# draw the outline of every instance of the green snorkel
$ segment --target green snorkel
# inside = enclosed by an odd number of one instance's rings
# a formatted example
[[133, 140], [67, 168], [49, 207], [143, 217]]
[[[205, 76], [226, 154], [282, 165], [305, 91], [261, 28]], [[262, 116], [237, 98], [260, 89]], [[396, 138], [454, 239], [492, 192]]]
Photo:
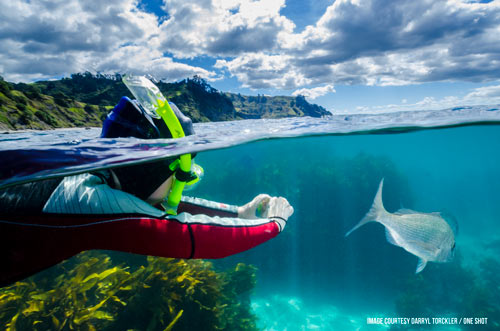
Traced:
[[[153, 84], [150, 80], [143, 76], [134, 77], [136, 76], [125, 75], [122, 79], [124, 83], [144, 109], [151, 116], [155, 118], [162, 118], [165, 123], [172, 134], [172, 138], [180, 138], [185, 136], [183, 129], [177, 117], [166, 99], [156, 85]], [[177, 208], [180, 202], [186, 182], [192, 179], [189, 175], [191, 171], [192, 162], [190, 154], [184, 154], [179, 157], [178, 162], [171, 163], [175, 168], [175, 174], [171, 188], [167, 198], [165, 209], [168, 214], [173, 215], [177, 215]]]
[[[191, 169], [191, 154], [184, 154], [179, 157], [179, 167], [175, 174], [171, 188], [167, 200], [166, 213], [173, 215], [177, 215], [177, 208], [180, 202], [186, 181], [180, 179], [177, 173], [179, 169], [183, 172], [189, 174]], [[156, 110], [165, 122], [172, 134], [173, 138], [180, 138], [185, 136], [184, 132], [177, 117], [175, 115], [172, 109], [166, 100], [163, 102], [159, 100], [159, 106]]]

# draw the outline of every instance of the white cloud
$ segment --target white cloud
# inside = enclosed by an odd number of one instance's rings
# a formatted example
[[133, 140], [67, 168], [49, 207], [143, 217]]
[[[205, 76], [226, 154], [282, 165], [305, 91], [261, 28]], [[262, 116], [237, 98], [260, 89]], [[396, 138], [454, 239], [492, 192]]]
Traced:
[[85, 71], [99, 71], [105, 73], [124, 72], [149, 73], [155, 76], [173, 80], [196, 74], [209, 78], [216, 74], [202, 68], [180, 63], [164, 55], [160, 48], [159, 36], [160, 32], [158, 19], [155, 15], [139, 10], [137, 0], [111, 1], [90, 0], [40, 1], [0, 0], [0, 54], [1, 74], [5, 79], [15, 81], [27, 81], [50, 78]]
[[414, 103], [410, 103], [405, 99], [402, 100], [400, 104], [393, 104], [374, 106], [360, 106], [353, 110], [341, 110], [339, 109], [332, 111], [337, 114], [348, 113], [374, 113], [389, 112], [404, 111], [427, 110], [437, 110], [464, 106], [485, 105], [500, 105], [500, 85], [494, 85], [472, 89], [469, 93], [462, 97], [452, 96], [446, 96], [442, 98], [429, 97], [425, 97], [421, 100]]
[[260, 53], [254, 53], [237, 57], [233, 60], [229, 61], [225, 60], [218, 60], [215, 65], [216, 68], [223, 69], [227, 69], [231, 74], [236, 76], [240, 82], [242, 82], [244, 87], [257, 88], [273, 88], [290, 90], [302, 86], [309, 84], [310, 82], [303, 74], [298, 71], [294, 71], [295, 68], [290, 64], [291, 58], [285, 55], [267, 55]]
[[284, 32], [291, 33], [294, 27], [292, 22], [278, 13], [285, 4], [285, 0], [215, 0], [211, 1], [185, 0], [164, 0], [164, 8], [171, 16], [160, 25], [161, 39], [165, 51], [171, 52], [178, 57], [191, 57], [200, 55], [221, 56], [234, 56], [250, 52], [271, 51], [276, 48], [278, 36]]
[[[379, 0], [336, 0], [326, 11], [316, 24], [307, 27], [299, 34], [283, 30], [278, 37], [278, 50], [273, 53], [288, 57], [288, 70], [306, 84], [317, 85], [333, 83], [338, 84], [387, 85], [403, 85], [433, 81], [488, 81], [497, 79], [500, 74], [500, 0], [487, 3], [470, 3], [466, 1], [451, 0], [447, 1]], [[257, 67], [251, 68], [252, 74], [248, 74], [245, 66], [228, 66], [228, 70], [234, 75], [242, 79], [247, 86], [258, 87], [262, 78], [256, 86], [249, 76], [265, 76], [268, 70]], [[298, 82], [287, 86], [304, 86]], [[240, 63], [241, 59], [235, 58], [234, 63]]]
[[123, 46], [106, 58], [98, 62], [93, 66], [93, 70], [99, 72], [125, 72], [135, 74], [143, 74], [147, 73], [152, 74], [155, 78], [167, 81], [179, 80], [196, 75], [210, 79], [214, 77], [215, 73], [211, 72], [199, 67], [194, 67], [186, 64], [175, 62], [171, 58], [162, 56], [161, 52], [157, 51], [152, 52], [147, 48], [139, 46]]
[[500, 84], [495, 86], [489, 86], [477, 88], [469, 93], [464, 97], [464, 101], [468, 104], [472, 103], [475, 104], [492, 104], [496, 103], [500, 104]]
[[336, 92], [334, 88], [334, 86], [329, 84], [324, 86], [307, 89], [307, 88], [298, 89], [292, 93], [293, 96], [302, 95], [310, 99], [315, 99], [321, 96], [325, 95], [329, 93], [334, 93]]
[[26, 80], [66, 75], [77, 71], [96, 70], [103, 72], [124, 71], [138, 71], [169, 79], [176, 79], [195, 74], [214, 79], [219, 73], [186, 63], [193, 57], [216, 60], [215, 69], [237, 78], [244, 87], [296, 90], [314, 86], [353, 84], [386, 86], [441, 81], [461, 81], [484, 82], [495, 80], [500, 76], [500, 0], [484, 3], [455, 0], [440, 1], [428, 0], [338, 0], [329, 6], [318, 21], [297, 33], [293, 22], [280, 13], [286, 4], [285, 0], [164, 0], [163, 7], [167, 13], [161, 21], [153, 14], [144, 11], [139, 0], [65, 0], [42, 1], [0, 0], [0, 74], [11, 80]]

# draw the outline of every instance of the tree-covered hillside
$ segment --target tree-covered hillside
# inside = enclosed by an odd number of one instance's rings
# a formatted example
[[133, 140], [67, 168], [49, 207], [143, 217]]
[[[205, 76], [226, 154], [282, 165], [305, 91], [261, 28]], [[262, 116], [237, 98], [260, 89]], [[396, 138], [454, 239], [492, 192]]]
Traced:
[[[124, 95], [132, 97], [130, 93], [121, 80], [121, 75], [93, 75], [89, 73], [74, 74], [69, 78], [50, 81], [41, 81], [30, 84], [21, 83], [17, 84], [7, 82], [0, 78], [0, 129], [41, 129], [65, 127], [100, 126], [107, 113]], [[176, 104], [182, 112], [192, 118], [194, 122], [221, 121], [254, 118], [277, 118], [299, 116], [310, 116], [317, 117], [329, 114], [324, 108], [308, 103], [304, 97], [268, 96], [245, 96], [220, 92], [212, 87], [199, 76], [173, 83], [157, 82], [158, 86], [165, 96]]]
[[239, 117], [247, 119], [250, 118], [269, 118], [288, 117], [303, 116], [320, 117], [329, 114], [323, 107], [313, 104], [308, 103], [303, 96], [292, 97], [284, 96], [276, 96], [272, 97], [263, 95], [251, 96], [245, 96], [238, 94], [225, 93], [225, 95], [230, 99], [235, 108], [235, 112]]
[[32, 129], [46, 129], [68, 127], [100, 126], [106, 115], [112, 107], [99, 106], [77, 101], [70, 97], [62, 93], [58, 93], [54, 96], [47, 95], [42, 93], [36, 84], [15, 84], [4, 81], [0, 76], [0, 129], [5, 130]]

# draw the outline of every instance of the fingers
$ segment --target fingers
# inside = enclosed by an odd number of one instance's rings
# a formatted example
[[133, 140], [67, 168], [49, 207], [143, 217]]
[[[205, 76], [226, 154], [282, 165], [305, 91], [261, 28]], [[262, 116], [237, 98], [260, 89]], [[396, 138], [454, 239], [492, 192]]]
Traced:
[[271, 198], [269, 195], [265, 194], [261, 194], [252, 200], [250, 209], [252, 210], [252, 215], [256, 217], [261, 217], [265, 214], [267, 213], [268, 208]]
[[274, 197], [270, 199], [269, 203], [268, 212], [268, 216], [272, 217], [273, 216], [278, 216], [284, 218], [285, 220], [289, 218], [293, 213], [294, 212], [293, 208], [285, 198], [281, 197]]
[[294, 212], [293, 208], [285, 198], [281, 197], [272, 197], [269, 202], [268, 213], [267, 217], [273, 220], [278, 225], [280, 233], [285, 227], [288, 219]]
[[252, 205], [257, 205], [261, 203], [263, 203], [268, 204], [271, 197], [267, 194], [259, 194], [249, 203]]
[[286, 219], [287, 219], [293, 214], [294, 210], [293, 208], [288, 202], [285, 198], [279, 198], [281, 199], [279, 202], [282, 209], [281, 208], [282, 216]]
[[238, 208], [238, 213], [239, 217], [243, 218], [252, 219], [260, 217], [277, 217], [282, 219], [285, 221], [293, 214], [294, 210], [287, 200], [283, 197], [272, 197], [267, 194], [259, 194], [250, 202], [245, 205]]
[[260, 194], [257, 196], [250, 202], [245, 205], [238, 208], [238, 216], [242, 218], [249, 219], [253, 219], [257, 218], [256, 211], [257, 213], [257, 209], [263, 210], [263, 211], [267, 210], [267, 207], [271, 198], [269, 195], [265, 194]]

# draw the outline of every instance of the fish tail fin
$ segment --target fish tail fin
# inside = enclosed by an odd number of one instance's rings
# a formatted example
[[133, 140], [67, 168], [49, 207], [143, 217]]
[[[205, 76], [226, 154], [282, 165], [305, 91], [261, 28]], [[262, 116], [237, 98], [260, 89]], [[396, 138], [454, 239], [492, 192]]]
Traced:
[[377, 220], [386, 215], [389, 214], [385, 208], [383, 204], [382, 195], [383, 186], [384, 182], [384, 178], [382, 178], [372, 206], [368, 213], [365, 215], [364, 219], [369, 218], [373, 220]]
[[389, 214], [386, 210], [383, 205], [382, 198], [382, 192], [384, 179], [382, 179], [379, 185], [379, 187], [372, 206], [368, 212], [361, 221], [350, 230], [346, 233], [345, 237], [349, 236], [352, 232], [360, 227], [365, 224], [373, 221], [377, 221], [386, 215]]

